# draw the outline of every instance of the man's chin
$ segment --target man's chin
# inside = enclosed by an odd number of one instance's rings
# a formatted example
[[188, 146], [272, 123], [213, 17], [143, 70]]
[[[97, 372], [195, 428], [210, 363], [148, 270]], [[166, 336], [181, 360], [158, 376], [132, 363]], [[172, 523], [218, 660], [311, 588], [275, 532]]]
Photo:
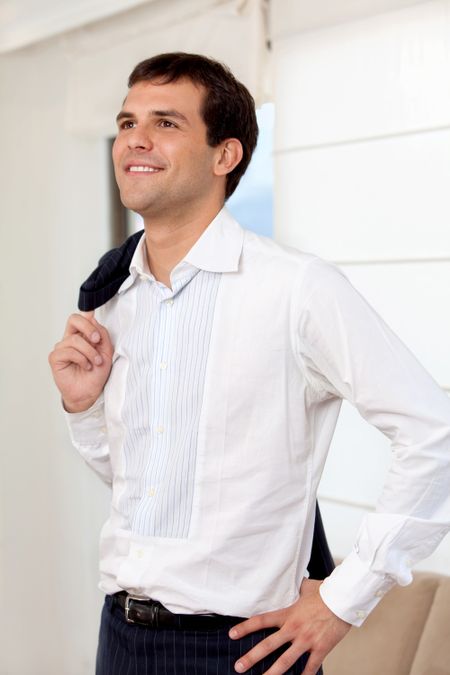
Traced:
[[143, 216], [154, 209], [153, 205], [148, 199], [145, 201], [141, 199], [127, 195], [121, 195], [121, 201], [124, 207], [142, 216]]
[[156, 221], [159, 219], [167, 217], [168, 213], [170, 212], [166, 206], [159, 204], [155, 203], [149, 204], [148, 201], [145, 205], [141, 203], [137, 203], [132, 201], [127, 201], [126, 203], [122, 202], [125, 207], [131, 211], [139, 215], [145, 221]]

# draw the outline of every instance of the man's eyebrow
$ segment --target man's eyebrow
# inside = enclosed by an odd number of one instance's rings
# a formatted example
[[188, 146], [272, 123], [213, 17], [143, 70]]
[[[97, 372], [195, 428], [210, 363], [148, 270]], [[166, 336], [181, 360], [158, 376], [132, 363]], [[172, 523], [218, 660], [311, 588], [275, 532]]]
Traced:
[[167, 110], [155, 110], [151, 111], [152, 116], [165, 117], [173, 117], [181, 120], [187, 123], [188, 123], [188, 120], [185, 115], [184, 115], [180, 112], [174, 109], [171, 109]]
[[134, 118], [134, 117], [133, 113], [123, 110], [119, 112], [119, 113], [116, 117], [116, 122], [118, 122], [123, 119], [127, 119]]
[[[172, 117], [188, 123], [188, 118], [180, 112], [174, 109], [170, 109], [166, 110], [150, 110], [149, 115], [156, 117]], [[136, 114], [123, 110], [119, 112], [116, 118], [116, 123], [123, 119], [134, 119]]]

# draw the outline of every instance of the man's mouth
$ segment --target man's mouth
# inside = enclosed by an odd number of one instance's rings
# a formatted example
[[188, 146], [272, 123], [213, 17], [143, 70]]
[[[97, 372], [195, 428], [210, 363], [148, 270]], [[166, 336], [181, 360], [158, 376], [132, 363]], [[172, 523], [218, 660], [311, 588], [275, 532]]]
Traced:
[[131, 165], [126, 168], [127, 173], [128, 172], [132, 172], [151, 173], [155, 173], [161, 171], [162, 169], [158, 167], [147, 166], [145, 165]]

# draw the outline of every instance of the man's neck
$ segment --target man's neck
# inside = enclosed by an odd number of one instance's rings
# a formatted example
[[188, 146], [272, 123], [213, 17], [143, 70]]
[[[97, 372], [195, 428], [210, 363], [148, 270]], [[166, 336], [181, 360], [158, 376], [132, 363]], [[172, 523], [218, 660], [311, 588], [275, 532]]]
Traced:
[[170, 274], [174, 267], [183, 259], [218, 213], [221, 207], [219, 206], [197, 218], [167, 222], [155, 220], [145, 220], [146, 250], [148, 264], [151, 272], [156, 279], [171, 288]]

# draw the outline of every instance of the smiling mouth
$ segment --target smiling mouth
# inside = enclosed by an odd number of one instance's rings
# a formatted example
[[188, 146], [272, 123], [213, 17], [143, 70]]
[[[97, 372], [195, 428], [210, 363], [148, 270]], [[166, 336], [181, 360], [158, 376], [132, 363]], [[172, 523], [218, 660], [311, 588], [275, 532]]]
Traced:
[[127, 167], [126, 171], [128, 172], [139, 173], [155, 173], [160, 171], [164, 169], [154, 167], [139, 165], [133, 165], [128, 167]]

